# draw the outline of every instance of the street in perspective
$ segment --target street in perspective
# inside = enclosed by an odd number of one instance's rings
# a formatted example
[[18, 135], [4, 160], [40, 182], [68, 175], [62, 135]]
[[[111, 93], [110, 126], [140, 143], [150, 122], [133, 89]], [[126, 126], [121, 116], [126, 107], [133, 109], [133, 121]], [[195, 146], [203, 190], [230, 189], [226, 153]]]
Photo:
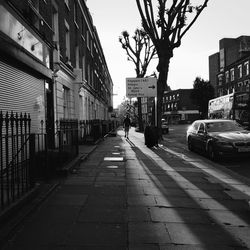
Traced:
[[0, 0], [0, 250], [194, 250], [241, 250], [250, 249], [250, 39], [249, 18], [250, 0], [242, 0], [239, 4], [234, 1], [186, 0], [108, 0]]
[[213, 164], [202, 156], [197, 157], [193, 152], [189, 153], [186, 146], [181, 140], [175, 143], [171, 140], [175, 138], [184, 136], [184, 127], [176, 125], [170, 128], [169, 135], [164, 136], [163, 144], [159, 144], [158, 147], [148, 148], [145, 144], [143, 133], [135, 132], [134, 128], [130, 129], [128, 139], [121, 127], [117, 129], [117, 134], [106, 137], [99, 143], [86, 159], [73, 168], [68, 176], [62, 179], [55, 189], [34, 211], [24, 218], [21, 223], [11, 235], [3, 249], [150, 249], [250, 249], [250, 227], [249, 200], [250, 194], [249, 179], [236, 174], [222, 165]]

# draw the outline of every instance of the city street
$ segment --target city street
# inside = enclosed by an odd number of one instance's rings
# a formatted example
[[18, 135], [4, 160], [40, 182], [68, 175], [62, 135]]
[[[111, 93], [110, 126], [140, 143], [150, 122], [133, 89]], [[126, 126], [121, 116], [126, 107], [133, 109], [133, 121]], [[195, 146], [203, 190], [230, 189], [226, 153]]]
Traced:
[[227, 168], [240, 175], [245, 178], [248, 178], [250, 182], [250, 157], [246, 158], [247, 157], [241, 158], [236, 158], [224, 159], [220, 161], [215, 163], [211, 161], [205, 156], [195, 152], [190, 152], [187, 147], [186, 138], [186, 129], [187, 131], [189, 124], [184, 124], [186, 125], [170, 125], [169, 131], [170, 130], [169, 134], [165, 135], [164, 136], [165, 142], [164, 140], [164, 145], [180, 153], [182, 153], [191, 157], [195, 157], [210, 164], [214, 166], [222, 166]]
[[[250, 132], [241, 128], [250, 128], [250, 38], [248, 21], [250, 1], [244, 1], [237, 5], [234, 1], [185, 0], [177, 1], [138, 0], [134, 1], [63, 0], [2, 0], [0, 4], [0, 236], [0, 250], [207, 250], [211, 249], [234, 250], [250, 249]], [[160, 137], [155, 124], [165, 133]], [[234, 154], [241, 157], [220, 159]]]
[[180, 144], [173, 141], [170, 147], [170, 141], [166, 140], [167, 144], [152, 148], [147, 148], [144, 144], [144, 134], [135, 132], [133, 127], [129, 134], [129, 139], [125, 139], [123, 130], [118, 130], [117, 136], [106, 137], [86, 159], [67, 177], [62, 181], [57, 189], [31, 214], [23, 222], [9, 240], [4, 250], [54, 249], [67, 250], [89, 249], [110, 250], [149, 250], [184, 249], [250, 249], [250, 215], [249, 211], [250, 189], [248, 184], [222, 167], [218, 168], [209, 162], [194, 154], [184, 154], [173, 148]]

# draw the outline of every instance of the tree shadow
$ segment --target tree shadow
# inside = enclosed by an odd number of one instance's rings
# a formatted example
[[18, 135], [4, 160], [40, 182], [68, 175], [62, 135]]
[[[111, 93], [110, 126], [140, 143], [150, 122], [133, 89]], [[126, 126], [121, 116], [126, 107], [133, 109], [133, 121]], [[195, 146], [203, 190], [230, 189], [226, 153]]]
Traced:
[[[238, 228], [245, 228], [250, 232], [249, 227], [250, 223], [249, 208], [247, 203], [242, 200], [234, 200], [224, 191], [228, 191], [219, 183], [212, 183], [209, 181], [210, 175], [204, 171], [186, 162], [176, 158], [172, 155], [160, 148], [152, 148], [150, 149], [136, 146], [132, 141], [127, 140], [135, 154], [138, 161], [154, 186], [161, 193], [160, 197], [154, 194], [153, 190], [144, 190], [144, 195], [153, 195], [156, 201], [156, 207], [163, 210], [157, 210], [164, 218], [164, 213], [168, 212], [167, 208], [171, 208], [179, 218], [177, 225], [186, 227], [185, 232], [189, 232], [196, 240], [207, 247], [213, 245], [220, 245], [234, 247], [245, 247], [243, 240], [236, 236]], [[174, 231], [171, 227], [171, 223], [165, 220], [166, 228], [170, 227], [170, 231]], [[205, 219], [203, 223], [196, 219], [198, 214]], [[157, 217], [161, 222], [161, 218], [154, 215], [155, 222], [157, 222]], [[151, 210], [155, 210], [152, 206]], [[207, 234], [211, 234], [209, 238]]]

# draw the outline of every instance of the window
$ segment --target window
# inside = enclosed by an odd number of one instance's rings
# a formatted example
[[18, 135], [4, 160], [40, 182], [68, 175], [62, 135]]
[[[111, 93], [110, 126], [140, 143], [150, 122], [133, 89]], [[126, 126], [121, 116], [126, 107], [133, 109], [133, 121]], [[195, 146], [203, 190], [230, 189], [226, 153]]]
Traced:
[[33, 7], [39, 12], [39, 0], [32, 0], [29, 2], [31, 2]]
[[84, 113], [84, 109], [83, 96], [81, 95], [79, 95], [79, 110], [80, 120], [83, 120], [84, 119], [83, 115]]
[[69, 0], [64, 0], [64, 2], [68, 9], [69, 9]]
[[241, 78], [242, 78], [242, 65], [238, 65], [238, 77]]
[[248, 61], [244, 63], [245, 73], [245, 75], [249, 75], [249, 61]]
[[53, 37], [53, 41], [54, 41], [58, 42], [59, 40], [59, 27], [58, 23], [59, 25], [58, 16], [58, 7], [54, 0], [53, 2], [52, 11], [52, 21]]
[[229, 71], [226, 71], [225, 74], [225, 82], [228, 83], [229, 81]]
[[230, 80], [233, 81], [235, 80], [234, 69], [230, 69]]
[[65, 19], [65, 32], [66, 46], [65, 51], [68, 62], [70, 59], [70, 32], [69, 25], [66, 21]]
[[85, 62], [85, 55], [83, 55], [82, 58], [82, 72], [83, 76], [82, 74], [83, 79], [86, 79], [86, 75]]
[[78, 17], [77, 6], [77, 1], [74, 1], [74, 21], [78, 28], [78, 23], [77, 25], [78, 21]]
[[87, 66], [87, 80], [89, 84], [91, 84], [90, 81], [91, 81], [90, 76], [91, 78], [90, 65], [89, 63]]
[[205, 132], [205, 127], [203, 123], [201, 123], [199, 128], [199, 132]]
[[91, 39], [90, 41], [90, 48], [91, 54], [93, 57], [93, 43]]
[[243, 91], [243, 82], [239, 82], [237, 85], [237, 89], [236, 87], [237, 91]]
[[249, 81], [247, 80], [245, 81], [246, 91], [249, 92]]
[[86, 33], [85, 29], [86, 30], [85, 26], [85, 22], [83, 17], [81, 20], [81, 34], [83, 39], [85, 39], [85, 34], [86, 36], [85, 31]]
[[79, 66], [79, 46], [76, 46], [75, 49], [75, 66], [78, 70]]
[[199, 127], [200, 123], [199, 122], [195, 122], [193, 125], [193, 129], [197, 131]]
[[89, 30], [87, 30], [87, 38], [86, 36], [87, 42], [87, 46], [90, 50], [90, 37]]
[[33, 18], [32, 22], [34, 26], [38, 29], [39, 29], [40, 19], [37, 15], [39, 15], [39, 0], [33, 0], [29, 1], [29, 2], [34, 10], [35, 13], [36, 11], [36, 16], [37, 17]]
[[221, 86], [223, 82], [223, 75], [221, 74], [219, 75], [218, 76], [218, 85]]
[[69, 88], [68, 88], [64, 86], [63, 86], [62, 90], [63, 102], [63, 117], [64, 119], [68, 119], [69, 117], [69, 96], [70, 92]]

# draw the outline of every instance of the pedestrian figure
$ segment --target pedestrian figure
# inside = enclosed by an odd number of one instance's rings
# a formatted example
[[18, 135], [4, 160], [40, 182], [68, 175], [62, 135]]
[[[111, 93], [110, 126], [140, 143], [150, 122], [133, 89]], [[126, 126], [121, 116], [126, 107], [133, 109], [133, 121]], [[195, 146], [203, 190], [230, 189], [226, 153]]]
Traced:
[[123, 125], [125, 133], [125, 137], [128, 138], [129, 130], [131, 125], [131, 121], [130, 120], [129, 115], [127, 115], [123, 122]]

